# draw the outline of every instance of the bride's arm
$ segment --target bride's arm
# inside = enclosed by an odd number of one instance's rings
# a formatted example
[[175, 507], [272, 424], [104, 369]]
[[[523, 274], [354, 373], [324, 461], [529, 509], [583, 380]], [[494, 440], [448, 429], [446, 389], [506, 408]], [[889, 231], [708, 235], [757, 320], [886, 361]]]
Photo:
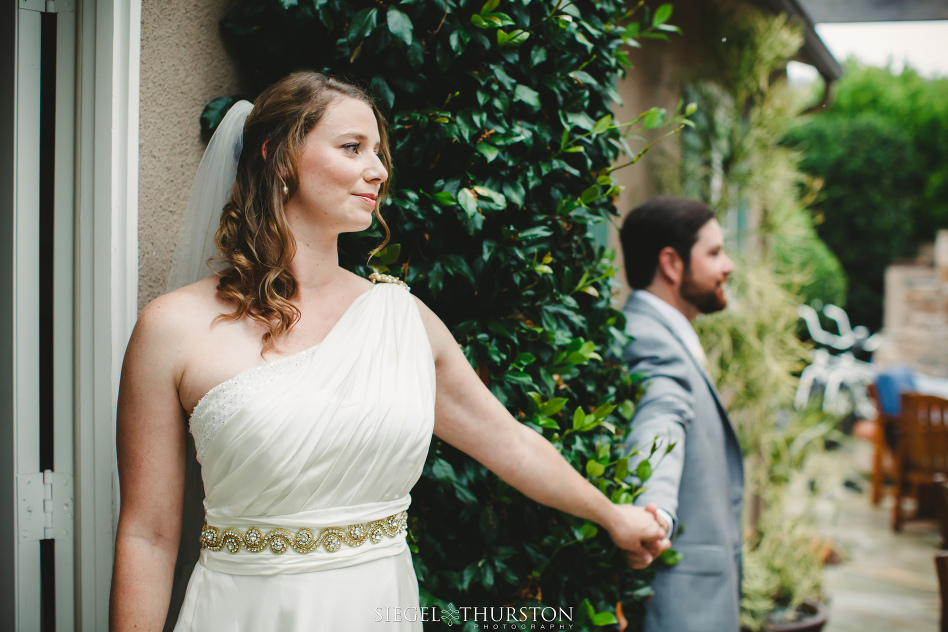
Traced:
[[666, 530], [656, 520], [654, 507], [643, 508], [614, 504], [572, 468], [547, 440], [528, 427], [516, 421], [478, 378], [447, 328], [428, 308], [418, 301], [434, 354], [437, 376], [435, 435], [474, 458], [505, 481], [535, 501], [597, 523], [607, 530], [616, 544], [628, 552], [631, 566], [640, 568], [648, 565], [656, 554], [668, 546], [665, 536]]
[[123, 365], [117, 412], [117, 450], [121, 497], [121, 506], [117, 530], [110, 604], [110, 629], [114, 632], [129, 630], [161, 630], [167, 613], [180, 534], [186, 450], [186, 423], [177, 392], [177, 343], [170, 319], [174, 307], [163, 297], [145, 308], [130, 339]]

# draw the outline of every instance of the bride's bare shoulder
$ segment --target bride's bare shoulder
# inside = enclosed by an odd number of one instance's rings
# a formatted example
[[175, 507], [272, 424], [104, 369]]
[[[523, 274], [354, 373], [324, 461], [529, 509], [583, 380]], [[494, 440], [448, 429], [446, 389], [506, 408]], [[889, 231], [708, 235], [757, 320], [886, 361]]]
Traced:
[[170, 343], [174, 348], [187, 343], [194, 336], [206, 332], [218, 315], [229, 310], [217, 293], [217, 276], [210, 276], [195, 283], [178, 289], [158, 297], [147, 304], [140, 315], [133, 334], [133, 342], [136, 337], [145, 338], [139, 342]]

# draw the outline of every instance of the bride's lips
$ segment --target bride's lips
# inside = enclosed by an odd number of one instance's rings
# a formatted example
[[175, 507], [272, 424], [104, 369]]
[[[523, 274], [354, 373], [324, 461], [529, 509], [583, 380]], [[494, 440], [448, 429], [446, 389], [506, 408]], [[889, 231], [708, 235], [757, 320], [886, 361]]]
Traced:
[[373, 207], [376, 205], [377, 196], [373, 194], [352, 194], [356, 197], [362, 200], [369, 205]]

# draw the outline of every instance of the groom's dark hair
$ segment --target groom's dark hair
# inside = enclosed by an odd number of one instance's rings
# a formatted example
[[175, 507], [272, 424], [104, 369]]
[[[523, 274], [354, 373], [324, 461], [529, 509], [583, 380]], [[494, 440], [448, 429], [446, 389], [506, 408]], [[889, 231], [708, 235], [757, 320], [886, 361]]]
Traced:
[[678, 253], [687, 268], [690, 264], [690, 252], [697, 240], [697, 234], [704, 225], [715, 217], [715, 212], [702, 202], [684, 198], [670, 197], [657, 197], [633, 209], [624, 220], [620, 236], [626, 274], [629, 285], [634, 289], [644, 288], [651, 284], [656, 271], [661, 250], [670, 246]]

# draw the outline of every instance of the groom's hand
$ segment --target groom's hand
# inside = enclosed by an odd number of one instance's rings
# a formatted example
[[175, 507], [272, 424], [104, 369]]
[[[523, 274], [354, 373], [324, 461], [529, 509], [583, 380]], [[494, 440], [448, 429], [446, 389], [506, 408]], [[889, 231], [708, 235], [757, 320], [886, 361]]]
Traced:
[[627, 563], [633, 568], [639, 569], [647, 567], [655, 557], [670, 546], [670, 542], [666, 539], [667, 527], [657, 518], [655, 505], [649, 505], [644, 508], [628, 505], [620, 505], [616, 507], [618, 515], [617, 520], [609, 530], [611, 537], [618, 547], [624, 550]]

